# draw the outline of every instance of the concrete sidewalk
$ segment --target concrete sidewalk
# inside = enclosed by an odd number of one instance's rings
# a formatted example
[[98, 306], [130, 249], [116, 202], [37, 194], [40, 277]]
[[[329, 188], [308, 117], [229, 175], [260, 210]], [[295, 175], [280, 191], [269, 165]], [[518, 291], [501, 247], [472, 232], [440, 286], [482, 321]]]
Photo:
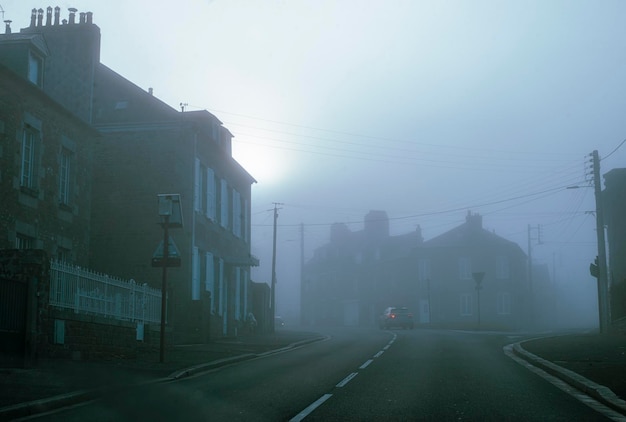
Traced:
[[[214, 368], [324, 339], [318, 333], [287, 330], [277, 330], [273, 335], [247, 335], [232, 339], [225, 339], [207, 344], [172, 347], [166, 351], [166, 362], [159, 364], [159, 350], [153, 350], [134, 359], [119, 359], [106, 362], [94, 362], [55, 360], [41, 360], [35, 368], [21, 369], [0, 369], [0, 420], [9, 420], [43, 412], [88, 400], [108, 391], [145, 383], [163, 382], [191, 375]], [[626, 382], [626, 335], [601, 336], [573, 334], [526, 341], [510, 346], [516, 355], [573, 385], [608, 405], [626, 416]]]
[[248, 335], [224, 339], [206, 344], [175, 346], [168, 349], [165, 354], [165, 363], [159, 363], [159, 349], [144, 352], [134, 359], [122, 359], [95, 362], [60, 360], [61, 359], [39, 360], [37, 367], [22, 369], [0, 369], [0, 421], [10, 420], [48, 411], [92, 399], [106, 392], [144, 383], [164, 382], [192, 375], [203, 371], [253, 358], [264, 354], [277, 352], [324, 339], [321, 335], [314, 332], [294, 331], [280, 329], [273, 334], [259, 335]]
[[626, 416], [626, 334], [569, 334], [565, 335], [545, 337], [526, 341], [512, 345], [512, 349], [515, 354], [535, 366], [556, 377], [592, 397], [603, 404]]

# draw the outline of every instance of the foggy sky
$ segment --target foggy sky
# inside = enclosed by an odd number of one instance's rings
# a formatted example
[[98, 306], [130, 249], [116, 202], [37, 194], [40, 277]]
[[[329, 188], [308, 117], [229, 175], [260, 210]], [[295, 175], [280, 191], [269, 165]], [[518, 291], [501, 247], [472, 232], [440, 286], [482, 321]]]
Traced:
[[[593, 188], [564, 189], [568, 186], [589, 184], [589, 154], [596, 148], [602, 158], [612, 152], [626, 136], [625, 102], [626, 48], [625, 1], [342, 1], [216, 1], [182, 0], [178, 2], [77, 0], [53, 3], [17, 0], [0, 0], [5, 19], [11, 19], [14, 32], [29, 25], [30, 9], [58, 5], [66, 17], [68, 6], [91, 12], [102, 33], [101, 62], [177, 109], [182, 101], [189, 110], [206, 109], [215, 114], [234, 135], [234, 156], [259, 182], [253, 186], [252, 251], [262, 262], [253, 272], [254, 281], [270, 281], [273, 202], [279, 202], [277, 265], [277, 312], [290, 313], [299, 300], [300, 223], [304, 223], [305, 258], [310, 258], [314, 248], [328, 241], [330, 223], [347, 221], [352, 230], [361, 230], [363, 217], [371, 209], [387, 211], [392, 234], [403, 234], [420, 225], [427, 240], [462, 223], [468, 210], [482, 214], [485, 227], [527, 249], [527, 225], [541, 225], [542, 245], [533, 240], [533, 256], [537, 263], [548, 263], [558, 283], [593, 283], [586, 268], [596, 255]], [[625, 146], [602, 162], [602, 173], [626, 164]]]

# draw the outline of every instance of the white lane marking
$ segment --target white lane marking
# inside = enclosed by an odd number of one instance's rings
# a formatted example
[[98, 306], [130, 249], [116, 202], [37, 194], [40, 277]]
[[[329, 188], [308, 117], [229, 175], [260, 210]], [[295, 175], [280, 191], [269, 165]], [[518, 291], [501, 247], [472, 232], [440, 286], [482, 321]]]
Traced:
[[358, 374], [357, 372], [353, 372], [345, 378], [341, 382], [336, 385], [336, 387], [340, 388], [343, 387], [350, 381]]
[[387, 345], [382, 349], [385, 350], [389, 349], [390, 345], [389, 343], [388, 345]]
[[359, 367], [359, 369], [364, 369], [372, 363], [373, 361], [374, 360], [370, 359], [368, 360]]
[[301, 421], [332, 396], [332, 394], [325, 394], [298, 414], [291, 419], [290, 418], [290, 422], [299, 422]]
[[374, 358], [377, 358], [381, 356], [384, 352], [385, 351], [380, 351], [374, 355]]

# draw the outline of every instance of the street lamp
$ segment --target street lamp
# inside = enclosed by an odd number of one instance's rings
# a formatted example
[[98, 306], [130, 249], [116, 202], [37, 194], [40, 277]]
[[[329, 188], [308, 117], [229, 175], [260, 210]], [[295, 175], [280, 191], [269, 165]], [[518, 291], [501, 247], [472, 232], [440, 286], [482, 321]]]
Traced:
[[175, 262], [170, 262], [170, 241], [175, 251], [176, 248], [169, 236], [169, 228], [182, 228], [183, 224], [180, 194], [158, 194], [158, 214], [164, 231], [164, 235], [162, 243], [162, 257], [159, 253], [161, 248], [159, 246], [153, 256], [152, 265], [156, 267], [162, 266], [162, 286], [160, 341], [160, 362], [164, 363], [165, 339], [165, 333], [167, 301], [167, 266], [180, 266], [180, 259]]

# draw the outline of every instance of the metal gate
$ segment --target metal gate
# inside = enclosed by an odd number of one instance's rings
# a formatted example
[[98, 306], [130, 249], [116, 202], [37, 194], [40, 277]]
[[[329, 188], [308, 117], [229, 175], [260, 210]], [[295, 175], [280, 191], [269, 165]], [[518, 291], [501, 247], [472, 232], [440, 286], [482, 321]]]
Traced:
[[21, 366], [25, 352], [25, 341], [27, 306], [27, 300], [28, 286], [26, 282], [12, 279], [0, 278], [0, 366]]

